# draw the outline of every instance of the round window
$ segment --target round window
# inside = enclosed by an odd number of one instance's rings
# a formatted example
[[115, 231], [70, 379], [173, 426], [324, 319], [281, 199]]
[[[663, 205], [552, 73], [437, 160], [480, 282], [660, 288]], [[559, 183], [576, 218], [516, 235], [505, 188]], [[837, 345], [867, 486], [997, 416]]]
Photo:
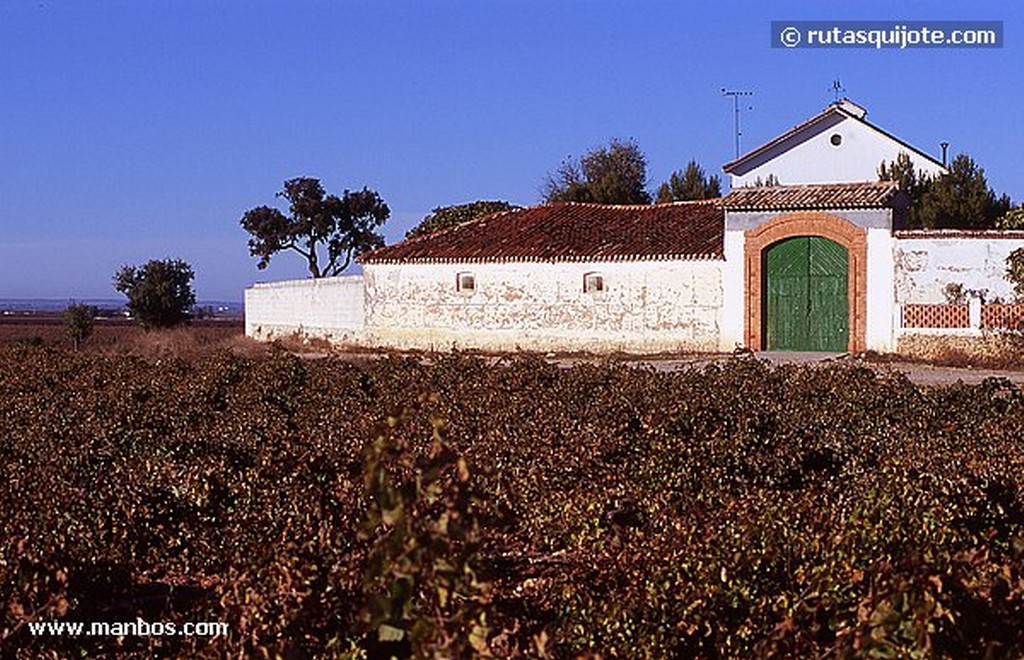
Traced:
[[842, 142], [842, 136], [837, 133], [831, 135], [830, 140], [831, 144], [836, 147], [840, 146]]

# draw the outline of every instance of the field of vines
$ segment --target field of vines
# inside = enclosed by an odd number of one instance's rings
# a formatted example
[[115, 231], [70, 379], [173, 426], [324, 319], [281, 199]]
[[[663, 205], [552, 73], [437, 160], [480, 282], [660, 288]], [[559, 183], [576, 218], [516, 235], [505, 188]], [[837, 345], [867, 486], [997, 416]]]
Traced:
[[[255, 358], [220, 352], [196, 360], [87, 354], [51, 347], [0, 347], [0, 656], [7, 657], [597, 657], [1022, 657], [1024, 647], [1024, 394], [1004, 380], [923, 390], [903, 378], [852, 365], [773, 367], [750, 357], [672, 374], [616, 363], [587, 363], [564, 369], [535, 358], [389, 357], [355, 363], [337, 358], [302, 360], [280, 349]], [[219, 637], [39, 635], [34, 622], [224, 622], [230, 633]]]

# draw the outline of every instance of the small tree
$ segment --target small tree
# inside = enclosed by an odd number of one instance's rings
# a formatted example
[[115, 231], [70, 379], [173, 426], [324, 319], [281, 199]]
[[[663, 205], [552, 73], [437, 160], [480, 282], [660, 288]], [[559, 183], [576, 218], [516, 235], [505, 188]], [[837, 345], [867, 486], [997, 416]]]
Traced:
[[[383, 237], [374, 231], [390, 216], [390, 210], [377, 193], [367, 188], [353, 192], [346, 189], [341, 197], [326, 194], [318, 178], [300, 177], [285, 181], [283, 190], [276, 195], [289, 201], [289, 212], [287, 216], [276, 208], [261, 206], [246, 211], [239, 224], [253, 236], [248, 243], [251, 256], [259, 257], [258, 268], [265, 270], [274, 254], [284, 250], [294, 250], [307, 260], [309, 270], [313, 278], [338, 275], [348, 267], [354, 257], [365, 251], [384, 246]], [[321, 259], [327, 259], [322, 267]]]
[[93, 333], [94, 320], [97, 313], [96, 307], [72, 302], [64, 309], [65, 332], [73, 342], [74, 350], [78, 350], [81, 342], [85, 341]]
[[668, 182], [662, 184], [658, 189], [657, 202], [662, 203], [677, 201], [686, 201], [716, 198], [721, 196], [721, 181], [717, 175], [707, 176], [704, 170], [695, 160], [691, 160], [682, 172], [673, 172]]
[[141, 267], [124, 265], [114, 276], [114, 286], [117, 291], [127, 296], [129, 312], [146, 328], [172, 327], [190, 319], [190, 311], [197, 301], [191, 286], [194, 275], [191, 265], [181, 260], [150, 260]]
[[933, 179], [922, 193], [919, 211], [923, 227], [928, 228], [984, 229], [993, 227], [996, 219], [1006, 214], [1011, 205], [1007, 195], [998, 196], [988, 185], [984, 172], [968, 154], [959, 154], [949, 165], [948, 172]]
[[900, 190], [907, 194], [910, 200], [906, 224], [908, 228], [922, 228], [921, 208], [922, 198], [932, 183], [932, 178], [926, 173], [917, 172], [909, 155], [905, 152], [900, 152], [895, 160], [888, 164], [883, 160], [878, 169], [879, 181], [897, 181]]
[[1008, 230], [1019, 230], [1024, 229], [1024, 208], [1017, 208], [1010, 210], [1004, 215], [997, 219], [995, 224], [997, 229]]
[[652, 198], [647, 190], [647, 166], [646, 157], [635, 142], [612, 139], [608, 146], [593, 149], [580, 159], [568, 158], [553, 172], [548, 174], [542, 188], [544, 202], [588, 202], [606, 204], [649, 204]]
[[782, 184], [775, 173], [770, 173], [763, 179], [759, 176], [751, 183], [747, 183], [745, 187], [761, 188], [766, 187], [774, 187], [782, 185]]
[[405, 238], [408, 239], [429, 234], [461, 224], [482, 216], [504, 211], [520, 208], [504, 201], [478, 201], [470, 203], [436, 208], [415, 227], [406, 233]]

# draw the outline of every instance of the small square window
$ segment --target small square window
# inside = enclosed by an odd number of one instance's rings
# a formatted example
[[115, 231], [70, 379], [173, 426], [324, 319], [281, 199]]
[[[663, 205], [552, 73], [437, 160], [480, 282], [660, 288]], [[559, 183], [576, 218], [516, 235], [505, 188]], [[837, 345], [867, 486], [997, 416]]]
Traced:
[[588, 273], [584, 275], [583, 287], [584, 293], [597, 293], [604, 292], [605, 288], [603, 277], [600, 273]]
[[475, 277], [473, 273], [467, 272], [457, 274], [456, 288], [459, 293], [473, 293], [475, 290]]

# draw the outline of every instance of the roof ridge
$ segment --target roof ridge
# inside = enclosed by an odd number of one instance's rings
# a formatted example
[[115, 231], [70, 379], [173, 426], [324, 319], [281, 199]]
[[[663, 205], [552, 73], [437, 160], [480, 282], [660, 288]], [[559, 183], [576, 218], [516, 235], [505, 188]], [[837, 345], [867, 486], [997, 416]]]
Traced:
[[890, 186], [897, 186], [899, 182], [890, 180], [879, 180], [875, 181], [855, 181], [812, 183], [782, 184], [770, 186], [757, 186], [753, 185], [745, 186], [739, 186], [730, 190], [730, 195], [738, 191], [761, 190], [772, 190], [806, 188], [845, 187]]
[[532, 209], [559, 205], [570, 206], [612, 208], [638, 208], [642, 209], [662, 207], [673, 205], [693, 205], [711, 203], [721, 200], [722, 196], [714, 198], [709, 198], [698, 200], [673, 200], [669, 202], [653, 202], [645, 204], [612, 204], [597, 202], [559, 201], [539, 204], [534, 206], [526, 207], [522, 209]]

